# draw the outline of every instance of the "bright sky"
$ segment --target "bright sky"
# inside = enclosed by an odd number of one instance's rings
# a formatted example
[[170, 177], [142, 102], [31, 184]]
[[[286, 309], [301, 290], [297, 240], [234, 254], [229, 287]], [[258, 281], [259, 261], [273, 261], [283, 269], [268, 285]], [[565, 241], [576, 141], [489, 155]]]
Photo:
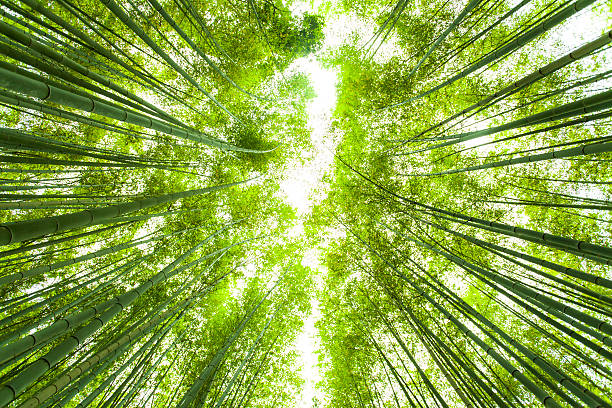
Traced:
[[[299, 59], [293, 65], [294, 69], [308, 74], [311, 84], [316, 94], [315, 98], [307, 104], [308, 124], [311, 130], [311, 139], [314, 149], [312, 157], [303, 164], [297, 160], [289, 166], [290, 170], [280, 186], [290, 204], [297, 209], [300, 218], [292, 233], [298, 235], [303, 231], [303, 217], [306, 216], [314, 203], [323, 197], [313, 197], [314, 190], [320, 182], [325, 172], [330, 171], [333, 160], [333, 151], [335, 147], [335, 142], [329, 132], [331, 121], [331, 116], [336, 103], [336, 90], [337, 74], [329, 70], [325, 70], [314, 57]], [[317, 364], [318, 335], [314, 325], [321, 315], [318, 306], [318, 301], [314, 296], [311, 300], [312, 312], [305, 321], [302, 333], [298, 336], [295, 346], [300, 354], [301, 375], [305, 382], [297, 407], [305, 408], [313, 406], [313, 397], [318, 394], [315, 389], [316, 384], [321, 378]], [[316, 270], [315, 277], [318, 287], [320, 287], [325, 268], [318, 263], [319, 253], [318, 249], [311, 249], [304, 257], [302, 264]]]
[[329, 70], [325, 70], [315, 58], [312, 57], [297, 59], [288, 70], [302, 72], [308, 75], [312, 86], [316, 93], [316, 97], [307, 104], [308, 119], [308, 126], [311, 130], [311, 141], [314, 147], [311, 157], [304, 157], [308, 159], [303, 165], [297, 158], [288, 165], [289, 170], [280, 186], [290, 204], [297, 209], [299, 217], [308, 213], [314, 203], [312, 194], [325, 172], [329, 170], [333, 159], [333, 151], [335, 144], [328, 132], [331, 121], [331, 115], [336, 103], [336, 90], [337, 74]]
[[[314, 406], [313, 399], [315, 395], [320, 402], [323, 398], [321, 392], [316, 390], [316, 385], [321, 379], [321, 374], [318, 365], [318, 357], [316, 352], [320, 346], [318, 334], [315, 324], [321, 316], [318, 299], [314, 296], [311, 301], [312, 308], [310, 316], [304, 322], [303, 331], [298, 337], [295, 344], [296, 350], [300, 353], [301, 375], [305, 382], [296, 408], [307, 408]], [[319, 264], [319, 251], [315, 249], [311, 249], [305, 256], [301, 263], [305, 266], [308, 266], [319, 272], [315, 276], [315, 280], [317, 288], [321, 288], [325, 267]]]
[[[324, 68], [314, 55], [309, 57], [297, 59], [287, 70], [291, 72], [295, 71], [304, 73], [309, 76], [311, 86], [315, 89], [316, 97], [307, 104], [308, 118], [308, 125], [311, 130], [311, 140], [314, 147], [313, 155], [304, 157], [310, 159], [304, 166], [298, 159], [288, 165], [289, 170], [284, 181], [280, 183], [281, 190], [286, 196], [287, 201], [298, 211], [298, 216], [304, 216], [309, 212], [313, 204], [324, 197], [313, 197], [312, 194], [320, 182], [323, 175], [330, 170], [333, 159], [333, 152], [338, 141], [330, 131], [331, 116], [336, 104], [336, 86], [338, 73]], [[322, 51], [336, 49], [345, 42], [352, 33], [357, 33], [360, 38], [368, 38], [374, 32], [374, 26], [369, 25], [352, 14], [328, 16], [324, 30], [325, 37]], [[325, 1], [319, 0], [296, 2], [292, 8], [293, 14], [300, 15], [305, 12], [316, 13]], [[379, 50], [377, 58], [387, 59], [395, 50], [393, 41], [389, 40]], [[300, 229], [301, 225], [296, 228]]]
[[[303, 231], [303, 219], [309, 212], [314, 204], [325, 197], [315, 196], [315, 192], [325, 173], [330, 171], [333, 160], [333, 152], [337, 143], [330, 131], [331, 117], [336, 104], [336, 87], [338, 76], [336, 72], [324, 68], [314, 55], [296, 60], [288, 70], [306, 73], [316, 96], [307, 104], [308, 126], [311, 131], [311, 139], [313, 150], [310, 157], [303, 163], [298, 159], [286, 166], [290, 169], [285, 176], [284, 181], [279, 185], [287, 200], [297, 211], [299, 219], [291, 234], [300, 235]], [[314, 407], [313, 398], [321, 400], [323, 396], [316, 389], [316, 385], [321, 379], [316, 351], [319, 347], [318, 334], [314, 324], [321, 318], [318, 301], [314, 296], [311, 301], [311, 313], [304, 322], [303, 330], [296, 340], [295, 348], [300, 355], [298, 363], [301, 368], [301, 375], [305, 382], [297, 404], [298, 408]], [[328, 21], [325, 30], [325, 42], [323, 49], [335, 48], [343, 41], [351, 24], [336, 24]], [[302, 264], [315, 270], [315, 280], [317, 287], [321, 288], [323, 277], [326, 273], [325, 267], [319, 264], [319, 250], [311, 249], [304, 256]], [[313, 1], [309, 2], [303, 1], [295, 6], [293, 12], [298, 15], [305, 12], [316, 13], [321, 2]]]

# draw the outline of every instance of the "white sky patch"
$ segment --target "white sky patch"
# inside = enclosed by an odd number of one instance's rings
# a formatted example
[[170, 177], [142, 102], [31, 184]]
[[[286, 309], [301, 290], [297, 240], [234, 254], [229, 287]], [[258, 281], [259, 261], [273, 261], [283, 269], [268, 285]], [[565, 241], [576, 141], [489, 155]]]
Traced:
[[257, 266], [253, 263], [249, 263], [238, 269], [242, 271], [243, 275], [239, 278], [235, 280], [229, 289], [231, 297], [238, 300], [242, 299], [246, 287], [249, 280], [253, 278], [257, 275], [258, 270]]
[[[302, 156], [307, 159], [304, 165], [298, 160], [289, 163], [290, 170], [286, 173], [285, 178], [280, 184], [281, 192], [285, 194], [287, 200], [297, 211], [299, 217], [305, 216], [311, 208], [313, 204], [324, 197], [313, 197], [312, 194], [320, 182], [323, 175], [330, 169], [333, 162], [333, 152], [339, 142], [330, 131], [331, 117], [336, 104], [336, 85], [338, 81], [338, 73], [331, 69], [325, 69], [315, 56], [309, 56], [295, 61], [288, 70], [302, 72], [308, 75], [316, 96], [307, 106], [308, 118], [308, 125], [311, 129], [311, 139], [314, 150]], [[355, 34], [360, 38], [369, 38], [376, 28], [352, 14], [333, 14], [327, 16], [324, 29], [324, 42], [321, 53], [337, 49], [348, 40], [350, 36]], [[312, 0], [293, 3], [292, 12], [296, 17], [306, 12], [325, 14], [324, 8], [332, 7], [329, 1], [323, 0]], [[290, 235], [298, 235], [303, 231], [299, 222]], [[389, 52], [394, 46], [383, 49], [381, 53]]]
[[[295, 348], [299, 353], [302, 367], [301, 371], [301, 375], [305, 382], [296, 407], [299, 408], [308, 408], [316, 406], [314, 402], [316, 399], [319, 403], [324, 399], [324, 395], [316, 388], [317, 383], [321, 381], [322, 377], [319, 369], [317, 351], [320, 347], [320, 343], [318, 331], [315, 327], [315, 323], [321, 318], [321, 314], [317, 297], [311, 298], [311, 313], [304, 322], [303, 332], [297, 337], [295, 344]], [[308, 250], [302, 260], [302, 264], [320, 272], [314, 275], [317, 290], [321, 289], [323, 285], [323, 277], [326, 273], [326, 267], [319, 263], [320, 251], [316, 249]]]
[[[314, 194], [324, 175], [332, 168], [333, 156], [337, 142], [329, 131], [333, 112], [336, 104], [336, 85], [339, 77], [336, 72], [324, 68], [314, 57], [298, 59], [291, 67], [308, 75], [316, 96], [307, 105], [308, 123], [311, 133], [312, 150], [302, 156], [307, 160], [294, 160], [287, 165], [289, 169], [280, 185], [281, 192], [286, 196], [286, 201], [297, 210], [298, 221], [289, 233], [290, 236], [300, 236], [303, 232], [303, 220], [314, 204], [323, 198]], [[295, 349], [299, 352], [298, 364], [301, 370], [301, 375], [305, 382], [298, 399], [297, 408], [314, 407], [314, 398], [320, 401], [324, 398], [316, 388], [316, 384], [322, 379], [319, 371], [317, 351], [320, 345], [315, 324], [321, 317], [318, 299], [314, 296], [311, 300], [311, 311], [305, 320], [303, 329], [295, 343]], [[311, 267], [315, 271], [314, 276], [317, 287], [321, 287], [323, 277], [326, 273], [325, 268], [319, 264], [319, 250], [313, 249], [305, 254], [301, 264]]]
[[312, 194], [326, 172], [330, 168], [333, 161], [333, 152], [336, 143], [331, 137], [329, 130], [331, 123], [331, 116], [336, 103], [336, 94], [337, 72], [323, 68], [319, 61], [312, 57], [298, 59], [291, 67], [297, 71], [303, 72], [309, 76], [311, 84], [317, 96], [307, 104], [308, 124], [311, 130], [311, 141], [313, 145], [313, 151], [306, 153], [304, 164], [296, 159], [289, 163], [287, 172], [284, 179], [280, 184], [281, 191], [285, 194], [287, 202], [296, 209], [300, 218], [308, 213], [314, 203]]
[[321, 313], [319, 309], [319, 303], [316, 297], [312, 297], [311, 302], [312, 311], [310, 315], [304, 322], [304, 326], [303, 330], [296, 340], [295, 346], [299, 353], [302, 367], [301, 372], [301, 376], [305, 381], [304, 385], [296, 406], [298, 408], [309, 408], [315, 406], [315, 400], [320, 402], [323, 398], [320, 392], [316, 388], [317, 383], [322, 379], [318, 364], [317, 351], [320, 346], [318, 331], [315, 327], [315, 322], [321, 318]]
[[493, 137], [489, 135], [469, 140], [462, 142], [461, 147], [464, 148], [469, 148], [479, 146], [474, 149], [478, 155], [482, 156], [486, 156], [491, 152], [496, 150], [496, 144], [491, 144], [480, 146], [479, 145], [488, 143], [493, 141]]

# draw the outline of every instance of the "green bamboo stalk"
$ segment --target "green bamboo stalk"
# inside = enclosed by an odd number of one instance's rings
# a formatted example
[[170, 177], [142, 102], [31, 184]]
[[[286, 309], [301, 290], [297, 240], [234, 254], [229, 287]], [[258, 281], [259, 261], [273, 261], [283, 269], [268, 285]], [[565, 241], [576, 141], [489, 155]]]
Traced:
[[228, 350], [236, 341], [252, 317], [272, 291], [274, 290], [280, 281], [279, 279], [275, 284], [248, 313], [239, 325], [225, 341], [223, 345], [215, 354], [211, 360], [207, 365], [200, 373], [194, 382], [183, 396], [175, 408], [186, 408], [191, 405], [200, 392], [202, 400], [204, 401], [209, 391], [212, 381], [216, 375], [218, 367], [222, 362]]
[[438, 37], [430, 47], [425, 54], [417, 63], [414, 67], [408, 74], [405, 78], [409, 78], [417, 72], [417, 71], [425, 61], [437, 48], [446, 38], [465, 18], [472, 10], [480, 4], [484, 0], [471, 0], [464, 8], [460, 13], [452, 22]]
[[[513, 338], [500, 328], [464, 301], [451, 291], [436, 278], [428, 274], [428, 278], [433, 280], [431, 282], [426, 279], [422, 280], [434, 290], [439, 293], [444, 293], [452, 298], [459, 308], [475, 318], [481, 323], [498, 335], [505, 341], [517, 349], [545, 372], [578, 397], [590, 407], [597, 408], [601, 406], [600, 402], [596, 401], [584, 392], [573, 379], [565, 374], [559, 369], [554, 367], [540, 356]], [[496, 339], [488, 330], [482, 330], [486, 334], [491, 338]]]
[[221, 395], [216, 401], [214, 408], [219, 408], [224, 403], [238, 376], [242, 371], [246, 363], [250, 361], [263, 336], [272, 322], [275, 317], [277, 313], [280, 309], [278, 307], [276, 310], [268, 320], [249, 349], [246, 355], [242, 360], [240, 364], [234, 373], [228, 384]]
[[225, 150], [252, 153], [265, 153], [263, 151], [241, 148], [212, 138], [202, 132], [183, 129], [136, 112], [127, 110], [110, 102], [98, 102], [88, 97], [81, 96], [45, 83], [5, 69], [0, 67], [0, 86], [12, 91], [73, 108], [84, 111], [95, 113], [99, 115], [151, 129], [173, 136], [182, 138]]
[[440, 172], [424, 174], [418, 174], [418, 176], [433, 176], [460, 173], [486, 169], [510, 166], [518, 164], [532, 163], [555, 159], [562, 159], [570, 157], [604, 153], [612, 151], [612, 143], [608, 142], [598, 143], [589, 144], [573, 148], [559, 150], [555, 150], [550, 152], [525, 156], [517, 158], [509, 159], [458, 169], [454, 169]]
[[513, 39], [481, 59], [481, 60], [469, 66], [461, 72], [446, 80], [442, 83], [416, 96], [382, 109], [390, 109], [413, 102], [461, 79], [481, 68], [498, 59], [507, 55], [523, 46], [540, 35], [564, 21], [581, 10], [587, 7], [595, 2], [595, 0], [577, 0], [533, 28]]
[[[196, 265], [213, 256], [226, 251], [233, 247], [249, 240], [239, 242], [201, 257], [187, 264], [176, 268], [179, 263], [209, 240], [213, 234], [174, 261], [148, 280], [137, 287], [110, 301], [106, 302], [107, 308], [94, 319], [80, 328], [68, 338], [60, 343], [0, 387], [0, 406], [6, 405], [12, 401], [30, 385], [48, 371], [98, 330], [103, 327], [114, 317], [153, 287], [179, 273]], [[11, 347], [10, 352], [15, 351]]]
[[164, 195], [156, 197], [140, 199], [135, 201], [91, 209], [73, 213], [6, 224], [0, 224], [0, 245], [5, 245], [43, 237], [47, 235], [84, 227], [137, 211], [177, 200], [220, 190], [245, 183], [252, 180], [243, 181]]
[[401, 278], [406, 282], [421, 296], [422, 296], [456, 326], [465, 336], [469, 338], [481, 348], [514, 378], [517, 380], [528, 390], [546, 407], [551, 407], [560, 408], [560, 406], [551, 396], [530, 380], [517, 368], [504, 357], [487, 344], [437, 302], [432, 298], [415, 282], [407, 278], [379, 253], [358, 235], [350, 229], [348, 229], [352, 234]]
[[575, 61], [585, 57], [597, 50], [612, 42], [612, 30], [594, 40], [553, 61], [496, 92], [484, 98], [455, 114], [454, 114], [432, 126], [420, 133], [422, 135], [432, 130], [444, 125], [460, 116], [464, 115], [471, 111], [487, 104], [505, 95], [507, 95], [529, 86], [541, 79], [553, 73]]
[[115, 16], [135, 33], [139, 37], [178, 73], [207, 97], [217, 106], [225, 112], [231, 117], [240, 122], [240, 120], [222, 105], [217, 99], [204, 89], [162, 49], [144, 32], [144, 30], [133, 21], [114, 0], [100, 0]]
[[501, 125], [481, 130], [452, 135], [440, 137], [439, 140], [452, 139], [446, 142], [440, 143], [433, 146], [417, 150], [411, 153], [417, 153], [443, 147], [505, 131], [562, 119], [569, 117], [598, 111], [610, 108], [610, 104], [612, 100], [612, 91], [606, 91], [577, 101], [568, 103], [554, 108], [548, 109], [542, 112]]
[[505, 235], [514, 237], [533, 242], [576, 254], [585, 257], [600, 258], [608, 263], [612, 263], [612, 248], [601, 245], [594, 244], [569, 238], [518, 227], [465, 215], [457, 212], [441, 209], [409, 199], [393, 192], [370, 178], [349, 164], [344, 160], [337, 156], [338, 160], [344, 165], [362, 178], [386, 193], [403, 204], [407, 204], [458, 219], [472, 223], [479, 228], [484, 229], [488, 229]]
[[151, 5], [166, 21], [188, 44], [209, 66], [235, 88], [248, 95], [260, 100], [264, 99], [245, 90], [238, 85], [222, 71], [190, 37], [180, 27], [157, 0], [148, 0]]
[[[33, 57], [13, 47], [10, 47], [4, 44], [0, 44], [0, 53], [20, 61], [52, 76], [63, 79], [68, 83], [85, 88], [93, 92], [110, 98], [118, 102], [139, 110], [148, 115], [153, 115], [178, 125], [182, 125], [179, 121], [165, 112], [125, 89], [118, 86], [107, 78], [93, 72], [77, 62], [35, 40], [26, 33], [19, 31], [0, 20], [0, 33], [7, 35], [25, 46], [25, 47]], [[41, 60], [40, 56], [48, 57], [60, 64], [66, 66], [84, 76], [119, 93], [125, 97], [119, 96], [74, 75], [65, 70], [60, 69]]]
[[[502, 252], [536, 264], [547, 268], [568, 276], [589, 282], [605, 288], [612, 289], [612, 280], [572, 268], [566, 267], [556, 263], [497, 245], [444, 227], [440, 224], [432, 223], [420, 218], [416, 218], [421, 222], [431, 225], [441, 230], [462, 238], [479, 246]], [[612, 297], [592, 291], [588, 291], [584, 293], [612, 305]], [[552, 275], [538, 273], [542, 276], [553, 279]], [[566, 282], [566, 284], [571, 284], [571, 282]]]
[[[155, 87], [157, 89], [162, 89], [155, 85], [156, 78], [147, 73], [143, 73], [127, 64], [103, 46], [93, 40], [84, 32], [76, 28], [62, 18], [51, 11], [49, 7], [37, 0], [23, 0], [22, 2], [26, 4], [34, 10], [40, 13], [56, 24], [63, 28], [69, 33], [80, 40], [89, 47], [99, 54], [124, 68], [129, 72]], [[180, 103], [181, 99], [170, 93], [163, 92]], [[110, 47], [114, 47], [113, 41], [109, 41]]]

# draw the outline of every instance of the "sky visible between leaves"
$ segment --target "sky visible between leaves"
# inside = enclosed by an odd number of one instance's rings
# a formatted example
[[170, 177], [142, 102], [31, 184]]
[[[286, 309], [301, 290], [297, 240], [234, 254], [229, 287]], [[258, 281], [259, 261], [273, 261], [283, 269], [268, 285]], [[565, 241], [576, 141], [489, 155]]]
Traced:
[[[330, 132], [332, 114], [336, 104], [336, 86], [339, 76], [334, 70], [324, 68], [314, 55], [294, 61], [289, 69], [307, 74], [316, 96], [307, 104], [308, 122], [313, 149], [301, 158], [306, 160], [295, 159], [287, 165], [288, 170], [279, 186], [287, 201], [297, 210], [299, 218], [291, 234], [300, 235], [303, 231], [303, 222], [313, 205], [323, 197], [316, 194], [326, 172], [330, 172], [337, 140]], [[321, 379], [316, 351], [319, 346], [315, 322], [321, 318], [318, 300], [314, 296], [311, 300], [311, 313], [305, 321], [302, 331], [296, 340], [295, 347], [300, 356], [298, 363], [301, 367], [301, 375], [305, 382], [296, 407], [304, 408], [314, 406], [313, 398], [322, 399], [316, 389], [316, 385]], [[350, 25], [327, 23], [325, 30], [325, 42], [321, 50], [330, 49], [339, 45], [350, 32]], [[320, 288], [325, 268], [319, 262], [319, 250], [313, 249], [306, 253], [302, 263], [316, 271], [315, 280], [317, 287]], [[301, 2], [292, 10], [296, 14], [307, 12], [316, 13], [320, 5], [314, 2]]]
[[[336, 142], [330, 132], [331, 118], [336, 102], [336, 93], [337, 73], [332, 70], [325, 69], [316, 58], [312, 57], [299, 59], [291, 67], [308, 75], [316, 95], [307, 105], [308, 120], [313, 148], [304, 162], [296, 160], [288, 166], [289, 170], [280, 186], [288, 201], [298, 212], [298, 221], [292, 233], [298, 235], [303, 232], [303, 222], [314, 203], [324, 197], [317, 197], [316, 193], [325, 173], [330, 171], [333, 160], [333, 152]], [[302, 332], [297, 338], [295, 346], [300, 355], [300, 364], [302, 368], [302, 377], [305, 381], [299, 400], [298, 407], [312, 407], [316, 384], [321, 378], [318, 368], [316, 350], [318, 349], [317, 334], [314, 324], [321, 317], [318, 305], [318, 301], [314, 296], [311, 300], [312, 311], [304, 324]], [[304, 257], [302, 264], [310, 267], [317, 271], [316, 278], [317, 287], [320, 287], [324, 267], [318, 261], [320, 252], [316, 249], [311, 249]]]

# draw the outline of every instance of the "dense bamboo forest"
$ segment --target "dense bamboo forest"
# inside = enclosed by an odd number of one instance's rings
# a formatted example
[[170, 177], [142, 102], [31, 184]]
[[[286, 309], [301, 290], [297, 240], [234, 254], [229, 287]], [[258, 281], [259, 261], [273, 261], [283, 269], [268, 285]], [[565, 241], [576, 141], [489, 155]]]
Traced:
[[0, 407], [338, 407], [365, 408], [612, 407], [612, 4], [607, 0], [283, 0], [0, 0]]

